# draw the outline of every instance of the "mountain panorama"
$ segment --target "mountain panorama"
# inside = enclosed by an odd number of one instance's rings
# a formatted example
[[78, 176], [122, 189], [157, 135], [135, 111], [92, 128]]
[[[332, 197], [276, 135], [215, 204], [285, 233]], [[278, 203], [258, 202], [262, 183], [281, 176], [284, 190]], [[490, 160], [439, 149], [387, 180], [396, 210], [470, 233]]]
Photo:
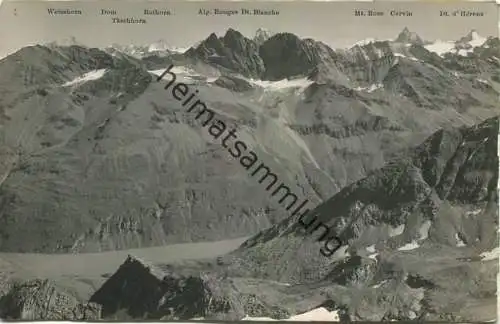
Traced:
[[[172, 49], [166, 42], [145, 46], [113, 46], [99, 50], [76, 43], [27, 46], [0, 60], [0, 318], [31, 320], [222, 320], [265, 319], [494, 321], [496, 317], [496, 275], [498, 271], [498, 143], [500, 79], [500, 39], [481, 37], [475, 30], [455, 41], [428, 41], [406, 28], [392, 40], [362, 41], [347, 49], [334, 49], [321, 41], [261, 30], [251, 39], [230, 28], [222, 37], [213, 33], [187, 50]], [[166, 88], [171, 78], [158, 79], [170, 65], [178, 83], [186, 84], [217, 118], [238, 131], [238, 136], [289, 189], [306, 200], [315, 218], [336, 233], [343, 245], [327, 258], [319, 252], [325, 243], [320, 231], [305, 230], [266, 188], [268, 183], [251, 176], [203, 126]]]

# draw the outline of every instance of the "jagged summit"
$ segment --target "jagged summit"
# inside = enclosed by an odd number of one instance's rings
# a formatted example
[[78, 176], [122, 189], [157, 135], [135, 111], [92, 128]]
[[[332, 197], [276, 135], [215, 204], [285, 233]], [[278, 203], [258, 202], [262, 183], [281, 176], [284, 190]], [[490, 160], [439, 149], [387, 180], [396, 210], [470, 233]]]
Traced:
[[162, 39], [159, 40], [153, 43], [148, 46], [148, 51], [150, 52], [154, 52], [167, 51], [173, 48], [166, 40]]
[[323, 43], [310, 39], [302, 39], [296, 35], [291, 33], [279, 33], [272, 36], [260, 46], [259, 51], [260, 57], [263, 59], [266, 70], [262, 79], [271, 80], [281, 80], [281, 79], [301, 76], [303, 77], [311, 75], [312, 72], [319, 68], [323, 69], [327, 69], [334, 65], [334, 61], [335, 53], [330, 47]]
[[258, 28], [254, 36], [253, 40], [259, 45], [261, 45], [271, 37], [276, 34], [264, 28]]
[[469, 33], [458, 40], [460, 42], [469, 42], [479, 38], [482, 38], [475, 29], [472, 29]]
[[218, 37], [215, 33], [211, 33], [205, 40], [195, 47], [191, 47], [185, 54], [188, 58], [200, 60], [223, 69], [227, 69], [251, 77], [259, 77], [264, 69], [262, 60], [259, 56], [258, 51], [259, 46], [252, 40], [243, 35], [235, 29], [229, 28], [226, 32], [223, 37]]
[[[7, 264], [0, 273], [0, 315], [3, 308], [16, 319], [74, 319], [81, 306], [66, 307], [51, 297], [52, 285], [31, 281], [11, 289], [11, 284], [21, 269], [35, 269], [39, 278], [50, 278], [80, 297], [80, 288], [85, 290], [84, 302], [102, 285], [93, 300], [101, 305], [86, 310], [99, 317], [100, 306], [109, 317], [102, 320], [119, 320], [125, 309], [134, 320], [196, 318], [238, 320], [247, 316], [283, 319], [324, 305], [332, 311], [343, 309], [350, 320], [445, 320], [448, 312], [465, 324], [479, 318], [465, 306], [483, 305], [494, 299], [498, 261], [479, 258], [497, 244], [497, 127], [495, 118], [480, 125], [485, 118], [499, 115], [498, 37], [481, 46], [436, 56], [423, 46], [386, 40], [344, 51], [289, 33], [278, 33], [260, 43], [232, 28], [216, 35], [206, 31], [207, 38], [184, 54], [152, 55], [151, 50], [161, 52], [169, 44], [144, 45], [147, 56], [140, 58], [83, 46], [28, 46], [0, 61], [0, 201], [0, 249]], [[326, 242], [317, 243], [322, 230], [306, 234], [285, 206], [303, 200], [345, 245], [328, 258], [320, 252]], [[192, 98], [199, 98], [208, 108], [184, 109], [179, 100], [184, 84]], [[248, 150], [233, 154], [243, 147], [234, 139], [213, 131], [225, 125], [236, 132]], [[151, 265], [132, 256], [116, 271], [124, 255], [116, 250], [126, 250], [151, 260]], [[253, 169], [249, 169], [250, 149], [258, 159]], [[401, 38], [412, 40], [412, 33], [407, 30]], [[247, 245], [240, 242], [248, 235], [254, 235]], [[62, 258], [48, 253], [73, 253]], [[53, 313], [44, 305], [57, 304]], [[168, 66], [170, 74], [158, 80]], [[45, 253], [34, 260], [31, 253]], [[466, 41], [479, 38], [474, 33]]]
[[167, 41], [163, 39], [160, 39], [152, 43], [140, 45], [132, 44], [122, 44], [114, 43], [104, 49], [110, 53], [121, 53], [140, 59], [150, 56], [155, 55], [153, 56], [163, 57], [168, 56], [172, 54], [185, 52], [186, 49], [178, 47], [172, 45]]
[[226, 31], [226, 32], [222, 39], [222, 41], [225, 45], [226, 46], [232, 49], [239, 50], [244, 50], [244, 47], [248, 45], [247, 44], [251, 43], [251, 40], [247, 38], [240, 32], [234, 29], [230, 28]]
[[456, 47], [459, 48], [475, 47], [480, 46], [486, 42], [487, 40], [488, 39], [482, 36], [474, 29], [472, 29], [468, 34], [461, 38], [456, 42]]
[[395, 38], [395, 42], [402, 43], [408, 43], [418, 45], [422, 45], [425, 43], [424, 42], [417, 33], [413, 32], [411, 32], [406, 26], [398, 35], [396, 39]]
[[70, 36], [72, 37], [67, 37], [62, 39], [58, 41], [54, 41], [45, 43], [45, 45], [50, 47], [55, 46], [75, 46], [73, 45], [80, 46], [84, 46], [83, 44], [78, 41], [77, 40], [74, 36]]
[[238, 290], [228, 281], [224, 282], [217, 275], [201, 274], [192, 275], [175, 273], [167, 270], [154, 274], [150, 271], [155, 267], [146, 266], [139, 260], [132, 258], [128, 258], [117, 271], [91, 296], [90, 301], [102, 306], [102, 313], [104, 317], [111, 315], [124, 308], [132, 318], [165, 319], [178, 319], [187, 320], [197, 317], [226, 316], [226, 319], [236, 320], [244, 316], [243, 308], [240, 301], [236, 298]]
[[225, 39], [233, 39], [246, 38], [242, 33], [237, 30], [233, 29], [234, 28], [229, 28], [226, 32], [224, 36], [222, 37]]

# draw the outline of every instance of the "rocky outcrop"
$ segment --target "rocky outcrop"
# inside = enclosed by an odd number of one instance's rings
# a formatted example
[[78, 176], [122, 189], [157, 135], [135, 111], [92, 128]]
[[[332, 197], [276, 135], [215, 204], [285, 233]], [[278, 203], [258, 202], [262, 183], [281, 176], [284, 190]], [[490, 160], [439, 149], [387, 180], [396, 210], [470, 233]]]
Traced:
[[150, 265], [139, 259], [130, 256], [120, 267], [89, 300], [103, 306], [103, 318], [109, 318], [124, 310], [131, 318], [154, 319], [186, 319], [209, 316], [215, 312], [230, 313], [234, 307], [229, 299], [220, 298], [217, 294], [216, 288], [213, 284], [216, 279], [209, 276], [178, 276], [163, 270], [156, 266]]
[[278, 80], [300, 76], [309, 76], [314, 70], [321, 63], [333, 61], [334, 51], [323, 43], [315, 41], [311, 39], [301, 39], [295, 35], [290, 33], [279, 33], [268, 39], [259, 49], [259, 53], [264, 63], [265, 69], [262, 75], [262, 79], [269, 80]]
[[414, 32], [412, 32], [407, 28], [405, 27], [401, 33], [399, 34], [395, 40], [395, 42], [411, 44], [420, 45], [424, 45], [424, 41], [420, 38], [418, 34]]
[[[461, 309], [473, 302], [483, 303], [494, 296], [497, 261], [471, 262], [471, 255], [497, 247], [498, 162], [497, 145], [499, 118], [493, 118], [475, 126], [438, 131], [410, 153], [342, 190], [313, 211], [321, 221], [330, 225], [346, 244], [330, 259], [318, 254], [317, 243], [306, 238], [319, 233], [304, 233], [293, 217], [249, 240], [236, 251], [212, 261], [188, 262], [174, 265], [152, 264], [130, 256], [90, 299], [88, 304], [81, 304], [48, 282], [39, 280], [14, 285], [0, 301], [0, 315], [4, 318], [42, 319], [171, 320], [186, 320], [197, 318], [224, 320], [240, 320], [246, 316], [282, 319], [320, 307], [338, 311], [343, 320], [424, 320], [449, 319], [466, 321], [477, 319], [477, 314], [464, 315]], [[463, 249], [455, 240], [458, 236], [462, 242]]]
[[83, 304], [79, 302], [71, 294], [61, 291], [52, 281], [36, 279], [25, 282], [17, 283], [13, 284], [8, 293], [0, 298], [0, 318], [30, 321], [37, 320], [69, 320], [90, 321], [100, 319], [101, 308], [98, 304], [88, 303]]
[[[161, 57], [149, 56], [141, 60], [74, 45], [69, 48], [36, 46], [23, 49], [0, 61], [0, 136], [6, 138], [0, 150], [4, 170], [0, 170], [0, 250], [14, 252], [89, 252], [154, 246], [173, 243], [228, 239], [254, 234], [282, 221], [288, 214], [259, 182], [249, 179], [248, 174], [225, 150], [209, 140], [193, 114], [186, 111], [173, 96], [164, 90], [167, 80], [158, 83], [148, 69], [158, 69], [164, 64], [174, 63], [178, 81], [192, 83], [207, 106], [247, 135], [248, 144], [287, 186], [296, 186], [314, 205], [332, 196], [345, 186], [359, 180], [394, 157], [412, 149], [439, 128], [474, 124], [499, 113], [497, 90], [493, 80], [498, 73], [494, 38], [485, 47], [476, 48], [469, 58], [452, 54], [453, 59], [433, 54], [420, 45], [397, 44], [391, 41], [375, 42], [343, 51], [333, 50], [324, 44], [285, 33], [272, 36], [259, 46], [232, 29], [222, 37], [210, 37], [185, 55]], [[263, 77], [267, 73], [267, 82], [248, 82], [241, 74]], [[208, 62], [220, 55], [227, 67]], [[76, 84], [63, 85], [76, 79]], [[403, 47], [407, 52], [397, 53]], [[22, 125], [40, 125], [35, 128]]]
[[239, 32], [233, 29], [229, 29], [224, 36], [219, 38], [214, 32], [204, 41], [195, 48], [190, 48], [185, 54], [187, 57], [200, 59], [206, 62], [241, 74], [250, 77], [259, 77], [264, 69], [263, 63], [258, 51], [258, 44], [252, 40], [245, 37]]
[[242, 319], [247, 313], [256, 316], [273, 313], [273, 317], [287, 316], [286, 312], [277, 305], [269, 306], [257, 295], [238, 291], [238, 285], [232, 278], [228, 278], [215, 272], [210, 272], [187, 274], [191, 271], [186, 268], [181, 272], [175, 272], [164, 266], [148, 264], [137, 258], [130, 256], [119, 268], [89, 300], [103, 306], [103, 318], [108, 319], [116, 318], [117, 314], [126, 314], [127, 318], [140, 319], [184, 320], [195, 318], [233, 320]]
[[[410, 154], [375, 171], [365, 178], [345, 188], [312, 211], [320, 221], [330, 227], [346, 246], [335, 254], [342, 259], [351, 255], [369, 255], [365, 250], [371, 245], [375, 252], [379, 247], [387, 251], [414, 249], [426, 244], [436, 244], [454, 248], [458, 244], [454, 237], [462, 237], [466, 244], [481, 251], [490, 250], [497, 246], [497, 214], [498, 194], [496, 188], [498, 178], [498, 167], [497, 144], [499, 117], [493, 118], [473, 127], [438, 131]], [[318, 249], [317, 244], [304, 238], [321, 236], [321, 229], [314, 234], [304, 232], [298, 222], [299, 215], [294, 221], [287, 220], [263, 232], [243, 245], [234, 255], [238, 262], [237, 272], [242, 268], [253, 269], [251, 273], [289, 282], [297, 280], [301, 281], [321, 280], [334, 271], [328, 259], [311, 250]], [[364, 263], [351, 259], [349, 268], [365, 267]], [[314, 272], [316, 277], [305, 279], [303, 272]], [[279, 254], [270, 251], [281, 249], [287, 251]], [[270, 266], [278, 262], [280, 267]], [[303, 236], [305, 241], [300, 243]]]
[[275, 34], [275, 33], [263, 28], [258, 28], [255, 34], [253, 39], [256, 44], [260, 46], [261, 45], [271, 37]]

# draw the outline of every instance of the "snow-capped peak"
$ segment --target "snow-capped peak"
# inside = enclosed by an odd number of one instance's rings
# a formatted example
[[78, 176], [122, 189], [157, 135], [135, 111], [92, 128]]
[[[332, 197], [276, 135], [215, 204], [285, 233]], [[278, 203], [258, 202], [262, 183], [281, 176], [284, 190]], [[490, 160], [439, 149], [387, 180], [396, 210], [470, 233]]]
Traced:
[[352, 45], [352, 47], [357, 46], [361, 46], [368, 45], [368, 44], [376, 42], [377, 40], [373, 38], [366, 38], [368, 39], [364, 39], [357, 42]]
[[444, 54], [453, 52], [455, 49], [455, 42], [451, 41], [447, 41], [437, 40], [436, 41], [432, 43], [425, 46], [425, 47], [428, 51], [433, 52], [439, 55], [439, 56], [443, 56]]
[[94, 70], [87, 73], [63, 84], [63, 87], [79, 85], [89, 81], [91, 81], [99, 79], [105, 75], [106, 71], [106, 69], [101, 69], [97, 70]]
[[471, 38], [471, 40], [477, 39], [481, 37], [475, 30], [472, 30], [469, 34]]
[[172, 47], [164, 40], [160, 40], [156, 42], [151, 44], [148, 46], [148, 50], [149, 52], [162, 51], [166, 51], [170, 49]]
[[174, 52], [182, 53], [186, 51], [186, 48], [174, 47], [164, 40], [159, 40], [159, 41], [146, 45], [131, 45], [113, 44], [107, 48], [108, 50], [120, 52], [134, 57], [139, 58], [149, 55], [154, 54], [158, 55], [167, 54]]
[[473, 51], [475, 47], [482, 46], [488, 39], [478, 34], [476, 30], [471, 30], [468, 34], [461, 38], [457, 41], [446, 41], [438, 40], [431, 44], [425, 46], [428, 51], [434, 52], [441, 56], [447, 53], [454, 53], [459, 55], [466, 56]]
[[272, 32], [264, 28], [258, 28], [255, 34], [253, 39], [256, 43], [261, 44], [274, 35], [275, 33]]
[[468, 34], [457, 41], [457, 45], [468, 46], [475, 47], [480, 46], [486, 42], [487, 38], [483, 37], [477, 33], [477, 31], [473, 29]]

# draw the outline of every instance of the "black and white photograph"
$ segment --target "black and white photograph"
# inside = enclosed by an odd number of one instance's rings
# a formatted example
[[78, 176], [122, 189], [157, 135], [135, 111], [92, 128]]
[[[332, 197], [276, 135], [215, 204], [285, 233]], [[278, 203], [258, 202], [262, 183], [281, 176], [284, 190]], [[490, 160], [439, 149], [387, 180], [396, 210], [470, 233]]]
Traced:
[[484, 2], [329, 2], [43, 1], [5, 1], [0, 6], [0, 319], [7, 321], [232, 321], [396, 321], [497, 322], [497, 278], [499, 266], [498, 145], [500, 106], [500, 46], [497, 4]]

